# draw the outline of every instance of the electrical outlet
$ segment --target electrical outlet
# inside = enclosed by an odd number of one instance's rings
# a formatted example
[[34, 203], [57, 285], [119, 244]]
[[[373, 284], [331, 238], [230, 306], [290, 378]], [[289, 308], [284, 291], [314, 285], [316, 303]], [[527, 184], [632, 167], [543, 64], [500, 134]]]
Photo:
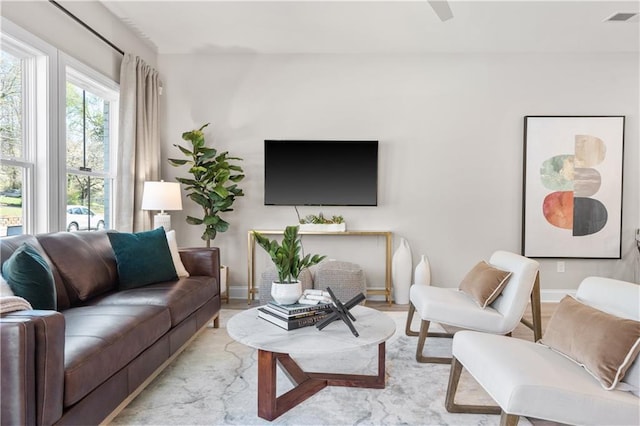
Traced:
[[560, 273], [564, 273], [565, 271], [565, 262], [563, 261], [558, 261], [557, 264], [557, 272]]

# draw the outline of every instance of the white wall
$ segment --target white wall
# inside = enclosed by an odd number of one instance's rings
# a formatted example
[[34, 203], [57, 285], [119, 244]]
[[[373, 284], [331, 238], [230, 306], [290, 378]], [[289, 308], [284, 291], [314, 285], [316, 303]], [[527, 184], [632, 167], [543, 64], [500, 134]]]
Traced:
[[[6, 18], [50, 44], [119, 83], [122, 55], [113, 49], [48, 1], [39, 0], [37, 1], [3, 1], [0, 5], [0, 13]], [[141, 57], [154, 68], [157, 64], [157, 55], [154, 50], [139, 38], [134, 33], [98, 2], [94, 1], [59, 1], [60, 4], [122, 50]]]
[[[488, 258], [494, 249], [521, 250], [523, 115], [626, 115], [623, 244], [623, 260], [566, 260], [566, 273], [555, 273], [556, 260], [541, 260], [542, 289], [575, 289], [583, 277], [594, 274], [630, 280], [634, 279], [633, 233], [640, 226], [638, 125], [639, 109], [639, 72], [637, 55], [481, 54], [437, 54], [419, 56], [272, 55], [159, 55], [159, 65], [165, 84], [163, 158], [181, 155], [172, 144], [181, 142], [181, 133], [211, 121], [206, 139], [216, 147], [243, 158], [247, 178], [241, 183], [246, 194], [227, 217], [232, 226], [229, 232], [219, 235], [213, 244], [222, 248], [222, 261], [230, 266], [231, 295], [241, 296], [247, 284], [246, 235], [249, 229], [277, 229], [297, 221], [293, 207], [263, 206], [263, 140], [267, 138], [335, 138], [376, 139], [380, 141], [379, 207], [300, 207], [300, 213], [343, 214], [350, 229], [377, 229], [394, 231], [396, 248], [400, 237], [408, 238], [416, 265], [420, 254], [426, 254], [431, 262], [434, 284], [454, 287], [477, 260]], [[305, 249], [362, 264], [372, 287], [380, 287], [383, 281], [384, 241], [305, 236]], [[183, 211], [172, 214], [180, 245], [200, 245], [201, 228], [185, 224], [186, 214], [200, 215], [199, 207], [186, 200]], [[168, 180], [187, 173], [164, 163], [162, 174]], [[258, 272], [269, 265], [260, 247]], [[304, 164], [290, 173], [304, 173]]]

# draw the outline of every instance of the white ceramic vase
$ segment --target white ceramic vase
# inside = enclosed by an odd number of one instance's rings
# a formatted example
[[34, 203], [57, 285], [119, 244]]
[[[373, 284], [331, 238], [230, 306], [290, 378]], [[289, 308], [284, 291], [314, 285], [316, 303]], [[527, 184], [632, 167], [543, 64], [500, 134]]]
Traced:
[[278, 303], [284, 305], [293, 304], [298, 301], [302, 294], [302, 287], [300, 281], [296, 281], [295, 283], [281, 283], [273, 282], [271, 288], [271, 295], [274, 300]]
[[430, 265], [428, 260], [424, 254], [423, 254], [419, 263], [416, 267], [414, 273], [414, 283], [420, 285], [430, 285], [431, 277]]
[[394, 253], [392, 260], [392, 274], [394, 294], [394, 300], [396, 304], [409, 304], [409, 290], [411, 285], [412, 273], [412, 256], [410, 246], [405, 238], [401, 238], [399, 247], [397, 249]]

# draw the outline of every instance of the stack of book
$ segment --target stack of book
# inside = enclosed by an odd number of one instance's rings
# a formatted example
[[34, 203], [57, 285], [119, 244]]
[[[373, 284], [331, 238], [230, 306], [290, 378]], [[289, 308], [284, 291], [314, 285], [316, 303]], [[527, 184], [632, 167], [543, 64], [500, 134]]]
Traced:
[[274, 302], [270, 302], [258, 308], [258, 316], [286, 330], [291, 330], [313, 325], [325, 318], [328, 314], [332, 312], [331, 303], [322, 303], [314, 305], [302, 304], [298, 303], [289, 305], [281, 305]]

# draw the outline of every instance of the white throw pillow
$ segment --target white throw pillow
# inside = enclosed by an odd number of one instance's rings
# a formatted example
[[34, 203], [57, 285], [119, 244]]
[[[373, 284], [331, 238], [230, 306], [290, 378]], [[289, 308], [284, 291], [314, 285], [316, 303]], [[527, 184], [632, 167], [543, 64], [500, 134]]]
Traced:
[[2, 275], [0, 275], [0, 297], [13, 296], [14, 296], [14, 293]]
[[166, 232], [166, 236], [174, 265], [178, 277], [188, 277], [189, 275], [181, 260], [178, 249], [175, 232], [174, 230], [169, 230], [171, 231]]

